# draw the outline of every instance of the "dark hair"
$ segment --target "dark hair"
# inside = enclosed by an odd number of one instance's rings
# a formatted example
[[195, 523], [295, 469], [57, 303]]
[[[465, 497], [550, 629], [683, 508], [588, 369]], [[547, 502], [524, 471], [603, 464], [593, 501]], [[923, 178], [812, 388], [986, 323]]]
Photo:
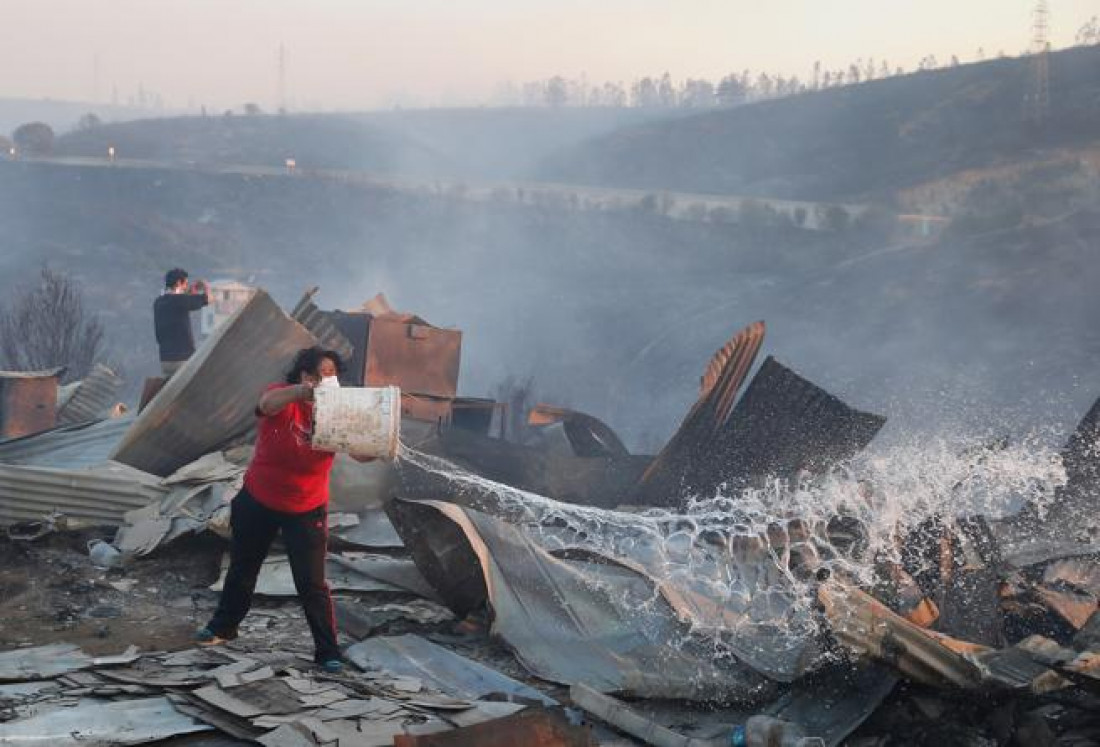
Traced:
[[187, 272], [181, 268], [175, 268], [168, 271], [165, 276], [165, 285], [166, 289], [174, 288], [179, 282], [187, 280], [189, 276]]
[[323, 359], [331, 359], [335, 365], [338, 374], [343, 372], [345, 366], [338, 352], [317, 346], [301, 349], [296, 355], [294, 361], [286, 376], [286, 383], [291, 384], [300, 383], [300, 378], [303, 373], [316, 375]]

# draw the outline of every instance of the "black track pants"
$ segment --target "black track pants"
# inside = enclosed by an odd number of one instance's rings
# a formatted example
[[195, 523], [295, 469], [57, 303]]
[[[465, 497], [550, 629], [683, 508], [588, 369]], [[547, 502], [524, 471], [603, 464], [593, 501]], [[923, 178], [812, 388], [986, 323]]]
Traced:
[[281, 530], [297, 592], [315, 643], [315, 661], [320, 662], [339, 658], [333, 605], [329, 588], [325, 580], [325, 562], [327, 550], [327, 505], [305, 513], [293, 514], [274, 511], [257, 502], [245, 489], [233, 499], [231, 506], [231, 524], [232, 532], [230, 564], [217, 609], [208, 626], [217, 635], [235, 634], [239, 625], [249, 611], [259, 572], [277, 532]]

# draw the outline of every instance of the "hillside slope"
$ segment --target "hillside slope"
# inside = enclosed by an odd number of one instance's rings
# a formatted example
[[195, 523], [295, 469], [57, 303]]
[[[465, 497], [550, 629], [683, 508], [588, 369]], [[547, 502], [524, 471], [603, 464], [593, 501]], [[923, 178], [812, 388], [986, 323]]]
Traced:
[[280, 166], [291, 156], [302, 169], [360, 170], [395, 176], [507, 180], [529, 176], [536, 164], [551, 154], [627, 125], [670, 115], [634, 109], [527, 109], [438, 109], [339, 114], [310, 114], [163, 118], [117, 123], [64, 135], [58, 139], [55, 150], [58, 155], [105, 157], [108, 146], [114, 146], [121, 157], [164, 161], [178, 164]]
[[0, 293], [9, 294], [31, 280], [43, 260], [78, 275], [109, 327], [114, 348], [132, 382], [156, 369], [149, 308], [167, 268], [182, 264], [197, 276], [235, 278], [265, 286], [288, 308], [308, 285], [322, 285], [321, 305], [349, 309], [381, 290], [399, 307], [465, 330], [461, 391], [482, 396], [508, 375], [535, 375], [538, 398], [588, 410], [612, 422], [634, 447], [653, 448], [672, 430], [694, 397], [703, 364], [739, 326], [765, 318], [769, 331], [765, 350], [857, 406], [889, 415], [893, 434], [933, 432], [948, 423], [1013, 431], [1037, 422], [1071, 423], [1100, 392], [1096, 374], [1100, 367], [1100, 269], [1093, 238], [1100, 232], [1100, 212], [1094, 206], [1049, 221], [915, 245], [878, 246], [853, 233], [811, 233], [788, 227], [754, 228], [678, 221], [653, 213], [469, 203], [305, 177], [229, 175], [184, 170], [87, 168], [0, 161]]
[[598, 138], [541, 164], [537, 176], [549, 180], [598, 185], [725, 194], [749, 194], [807, 200], [840, 201], [886, 200], [898, 190], [961, 171], [1024, 158], [1051, 147], [1078, 146], [1100, 140], [1100, 46], [1056, 52], [1050, 60], [1050, 119], [1041, 133], [1026, 125], [1022, 112], [1030, 59], [1003, 59], [853, 85], [694, 116], [670, 122], [641, 125]]
[[109, 146], [114, 146], [120, 157], [190, 165], [209, 166], [223, 164], [281, 167], [287, 158], [295, 158], [303, 168], [364, 170], [390, 172], [399, 164], [433, 159], [434, 155], [408, 139], [349, 118], [335, 115], [303, 115], [283, 117], [257, 115], [253, 116], [183, 117], [129, 121], [70, 133], [57, 139], [54, 150], [56, 155], [105, 157]]

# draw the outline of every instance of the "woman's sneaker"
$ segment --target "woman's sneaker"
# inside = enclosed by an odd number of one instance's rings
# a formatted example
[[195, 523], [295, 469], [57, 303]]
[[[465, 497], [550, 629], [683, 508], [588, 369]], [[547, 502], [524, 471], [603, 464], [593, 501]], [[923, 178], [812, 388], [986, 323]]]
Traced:
[[328, 674], [337, 675], [342, 673], [345, 665], [340, 659], [331, 659], [325, 661], [320, 665], [324, 672]]
[[213, 646], [222, 644], [235, 639], [238, 637], [236, 633], [221, 635], [216, 633], [208, 627], [203, 626], [195, 634], [194, 639], [197, 644], [204, 646]]

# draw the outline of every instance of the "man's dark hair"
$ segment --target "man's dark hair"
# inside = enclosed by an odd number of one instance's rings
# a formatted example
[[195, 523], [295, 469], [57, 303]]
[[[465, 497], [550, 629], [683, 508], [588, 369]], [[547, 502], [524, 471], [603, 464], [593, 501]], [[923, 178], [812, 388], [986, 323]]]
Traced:
[[294, 361], [286, 376], [286, 384], [299, 384], [301, 375], [305, 373], [316, 375], [323, 359], [329, 359], [333, 361], [338, 374], [344, 372], [344, 364], [338, 352], [317, 346], [301, 349], [296, 355]]
[[174, 288], [179, 282], [187, 280], [189, 276], [187, 272], [181, 268], [175, 268], [168, 271], [165, 276], [165, 288], [168, 289]]

